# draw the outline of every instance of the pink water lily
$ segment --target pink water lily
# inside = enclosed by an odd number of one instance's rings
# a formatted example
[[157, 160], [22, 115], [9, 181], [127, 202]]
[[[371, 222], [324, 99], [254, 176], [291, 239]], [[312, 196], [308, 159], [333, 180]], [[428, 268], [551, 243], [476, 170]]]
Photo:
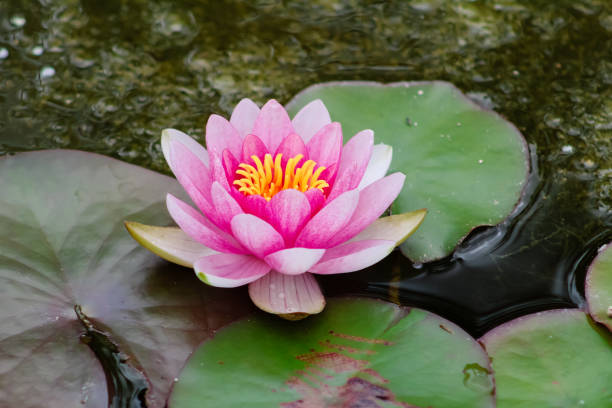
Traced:
[[198, 209], [168, 193], [167, 209], [179, 227], [155, 227], [132, 222], [125, 223], [133, 237], [144, 246], [167, 260], [193, 268], [200, 279], [211, 286], [234, 287], [249, 284], [249, 293], [254, 303], [263, 310], [290, 318], [297, 318], [320, 312], [326, 303], [313, 274], [336, 274], [357, 271], [380, 261], [419, 226], [425, 214], [425, 210], [379, 218], [401, 191], [405, 177], [401, 172], [385, 176], [391, 162], [392, 150], [390, 146], [373, 144], [373, 131], [360, 131], [343, 146], [341, 125], [333, 121], [321, 100], [311, 102], [290, 119], [285, 109], [275, 100], [268, 101], [261, 109], [249, 99], [243, 99], [235, 108], [229, 121], [219, 115], [211, 115], [206, 126], [206, 149], [189, 136], [177, 130], [167, 129], [162, 132], [162, 150], [171, 169]]

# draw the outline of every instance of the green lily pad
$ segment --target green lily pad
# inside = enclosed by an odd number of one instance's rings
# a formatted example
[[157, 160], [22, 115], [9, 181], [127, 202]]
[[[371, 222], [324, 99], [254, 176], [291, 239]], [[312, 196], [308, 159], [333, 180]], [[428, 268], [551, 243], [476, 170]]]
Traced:
[[438, 259], [448, 255], [475, 226], [497, 224], [509, 215], [519, 200], [529, 169], [527, 146], [519, 131], [511, 124], [495, 113], [482, 108], [471, 101], [452, 85], [444, 82], [418, 82], [383, 84], [372, 82], [331, 82], [312, 86], [299, 93], [287, 106], [290, 113], [294, 114], [311, 100], [320, 99], [325, 103], [333, 120], [342, 123], [345, 140], [361, 129], [374, 129], [376, 143], [384, 143], [393, 146], [393, 159], [389, 172], [400, 171], [406, 175], [405, 186], [391, 209], [399, 214], [421, 208], [428, 208], [428, 215], [417, 232], [401, 246], [403, 253], [414, 261], [423, 262]]
[[199, 408], [203, 406], [266, 408], [277, 406], [285, 408], [358, 406], [379, 407], [494, 407], [493, 380], [489, 370], [489, 361], [481, 346], [456, 325], [426, 311], [402, 307], [386, 302], [368, 299], [337, 299], [330, 299], [325, 311], [304, 321], [288, 322], [261, 314], [235, 323], [219, 331], [214, 338], [203, 343], [190, 358], [175, 385], [169, 401], [170, 408]]
[[605, 330], [595, 325], [583, 311], [575, 309], [559, 309], [530, 315], [513, 320], [490, 331], [480, 340], [491, 357], [495, 377], [498, 408], [586, 407], [591, 408], [606, 408], [612, 406], [612, 336]]
[[586, 276], [586, 284], [585, 291], [589, 312], [594, 320], [605, 325], [608, 329], [612, 331], [612, 243], [605, 246], [593, 261]]
[[163, 200], [167, 191], [180, 194], [181, 188], [174, 179], [103, 156], [75, 151], [41, 151], [0, 158], [0, 298], [0, 405], [15, 407], [109, 407], [105, 374], [93, 351], [78, 338], [84, 331], [83, 319], [78, 319], [75, 310], [76, 304], [95, 328], [106, 333], [128, 359], [127, 364], [144, 373], [149, 383], [146, 399], [149, 407], [163, 407], [173, 381], [190, 352], [215, 329], [250, 309], [247, 294], [215, 289], [198, 283], [192, 271], [167, 263], [143, 248], [129, 236], [122, 223], [126, 218], [151, 224], [170, 223]]

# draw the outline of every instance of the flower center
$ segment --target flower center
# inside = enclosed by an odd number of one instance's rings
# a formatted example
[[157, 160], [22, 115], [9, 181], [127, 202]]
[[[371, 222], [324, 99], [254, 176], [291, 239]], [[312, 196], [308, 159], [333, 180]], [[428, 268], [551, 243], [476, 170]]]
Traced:
[[240, 188], [238, 190], [246, 195], [260, 195], [269, 201], [276, 193], [286, 189], [294, 189], [304, 192], [314, 188], [322, 190], [330, 185], [326, 181], [317, 179], [325, 168], [322, 166], [317, 166], [315, 161], [311, 160], [305, 161], [300, 167], [296, 168], [296, 166], [304, 156], [300, 154], [288, 160], [283, 171], [281, 166], [282, 154], [277, 154], [273, 160], [271, 154], [266, 154], [263, 163], [256, 155], [250, 156], [256, 165], [254, 166], [242, 162], [236, 172], [237, 179], [232, 183]]

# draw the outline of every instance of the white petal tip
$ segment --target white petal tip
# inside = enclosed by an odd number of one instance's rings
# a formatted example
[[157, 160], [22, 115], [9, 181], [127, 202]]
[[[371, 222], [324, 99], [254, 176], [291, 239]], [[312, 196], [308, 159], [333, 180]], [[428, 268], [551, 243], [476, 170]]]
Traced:
[[132, 237], [142, 246], [164, 259], [177, 264], [188, 267], [192, 267], [194, 262], [200, 257], [209, 255], [216, 252], [193, 240], [177, 227], [163, 227], [147, 225], [136, 222], [126, 221], [124, 223], [126, 228]]
[[363, 231], [350, 241], [358, 241], [376, 239], [394, 241], [396, 246], [402, 243], [420, 227], [427, 213], [427, 209], [421, 209], [410, 212], [392, 215], [380, 218], [375, 221]]
[[162, 149], [168, 149], [169, 145], [173, 138], [182, 137], [189, 137], [189, 136], [178, 130], [170, 128], [167, 128], [162, 130], [161, 137]]
[[249, 284], [249, 294], [254, 304], [262, 310], [288, 320], [300, 320], [314, 314], [320, 313], [325, 308], [325, 299], [316, 280], [312, 274], [308, 273], [297, 275], [287, 275], [272, 271], [258, 280]]

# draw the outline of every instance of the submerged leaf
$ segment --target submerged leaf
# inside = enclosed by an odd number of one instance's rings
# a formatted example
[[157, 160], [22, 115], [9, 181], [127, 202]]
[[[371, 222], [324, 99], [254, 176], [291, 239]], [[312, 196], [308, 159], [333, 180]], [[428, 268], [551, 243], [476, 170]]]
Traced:
[[165, 191], [180, 192], [180, 186], [171, 178], [103, 156], [75, 151], [41, 151], [0, 158], [0, 282], [0, 401], [10, 407], [108, 407], [107, 388], [104, 372], [88, 346], [79, 340], [86, 329], [75, 313], [75, 305], [98, 331], [105, 332], [127, 359], [127, 364], [144, 373], [149, 383], [146, 399], [149, 407], [163, 407], [173, 381], [193, 347], [209, 336], [212, 331], [250, 309], [245, 293], [237, 294], [200, 285], [191, 271], [165, 262], [141, 247], [130, 237], [122, 222], [127, 218], [141, 222], [165, 224], [169, 222], [164, 203]]

